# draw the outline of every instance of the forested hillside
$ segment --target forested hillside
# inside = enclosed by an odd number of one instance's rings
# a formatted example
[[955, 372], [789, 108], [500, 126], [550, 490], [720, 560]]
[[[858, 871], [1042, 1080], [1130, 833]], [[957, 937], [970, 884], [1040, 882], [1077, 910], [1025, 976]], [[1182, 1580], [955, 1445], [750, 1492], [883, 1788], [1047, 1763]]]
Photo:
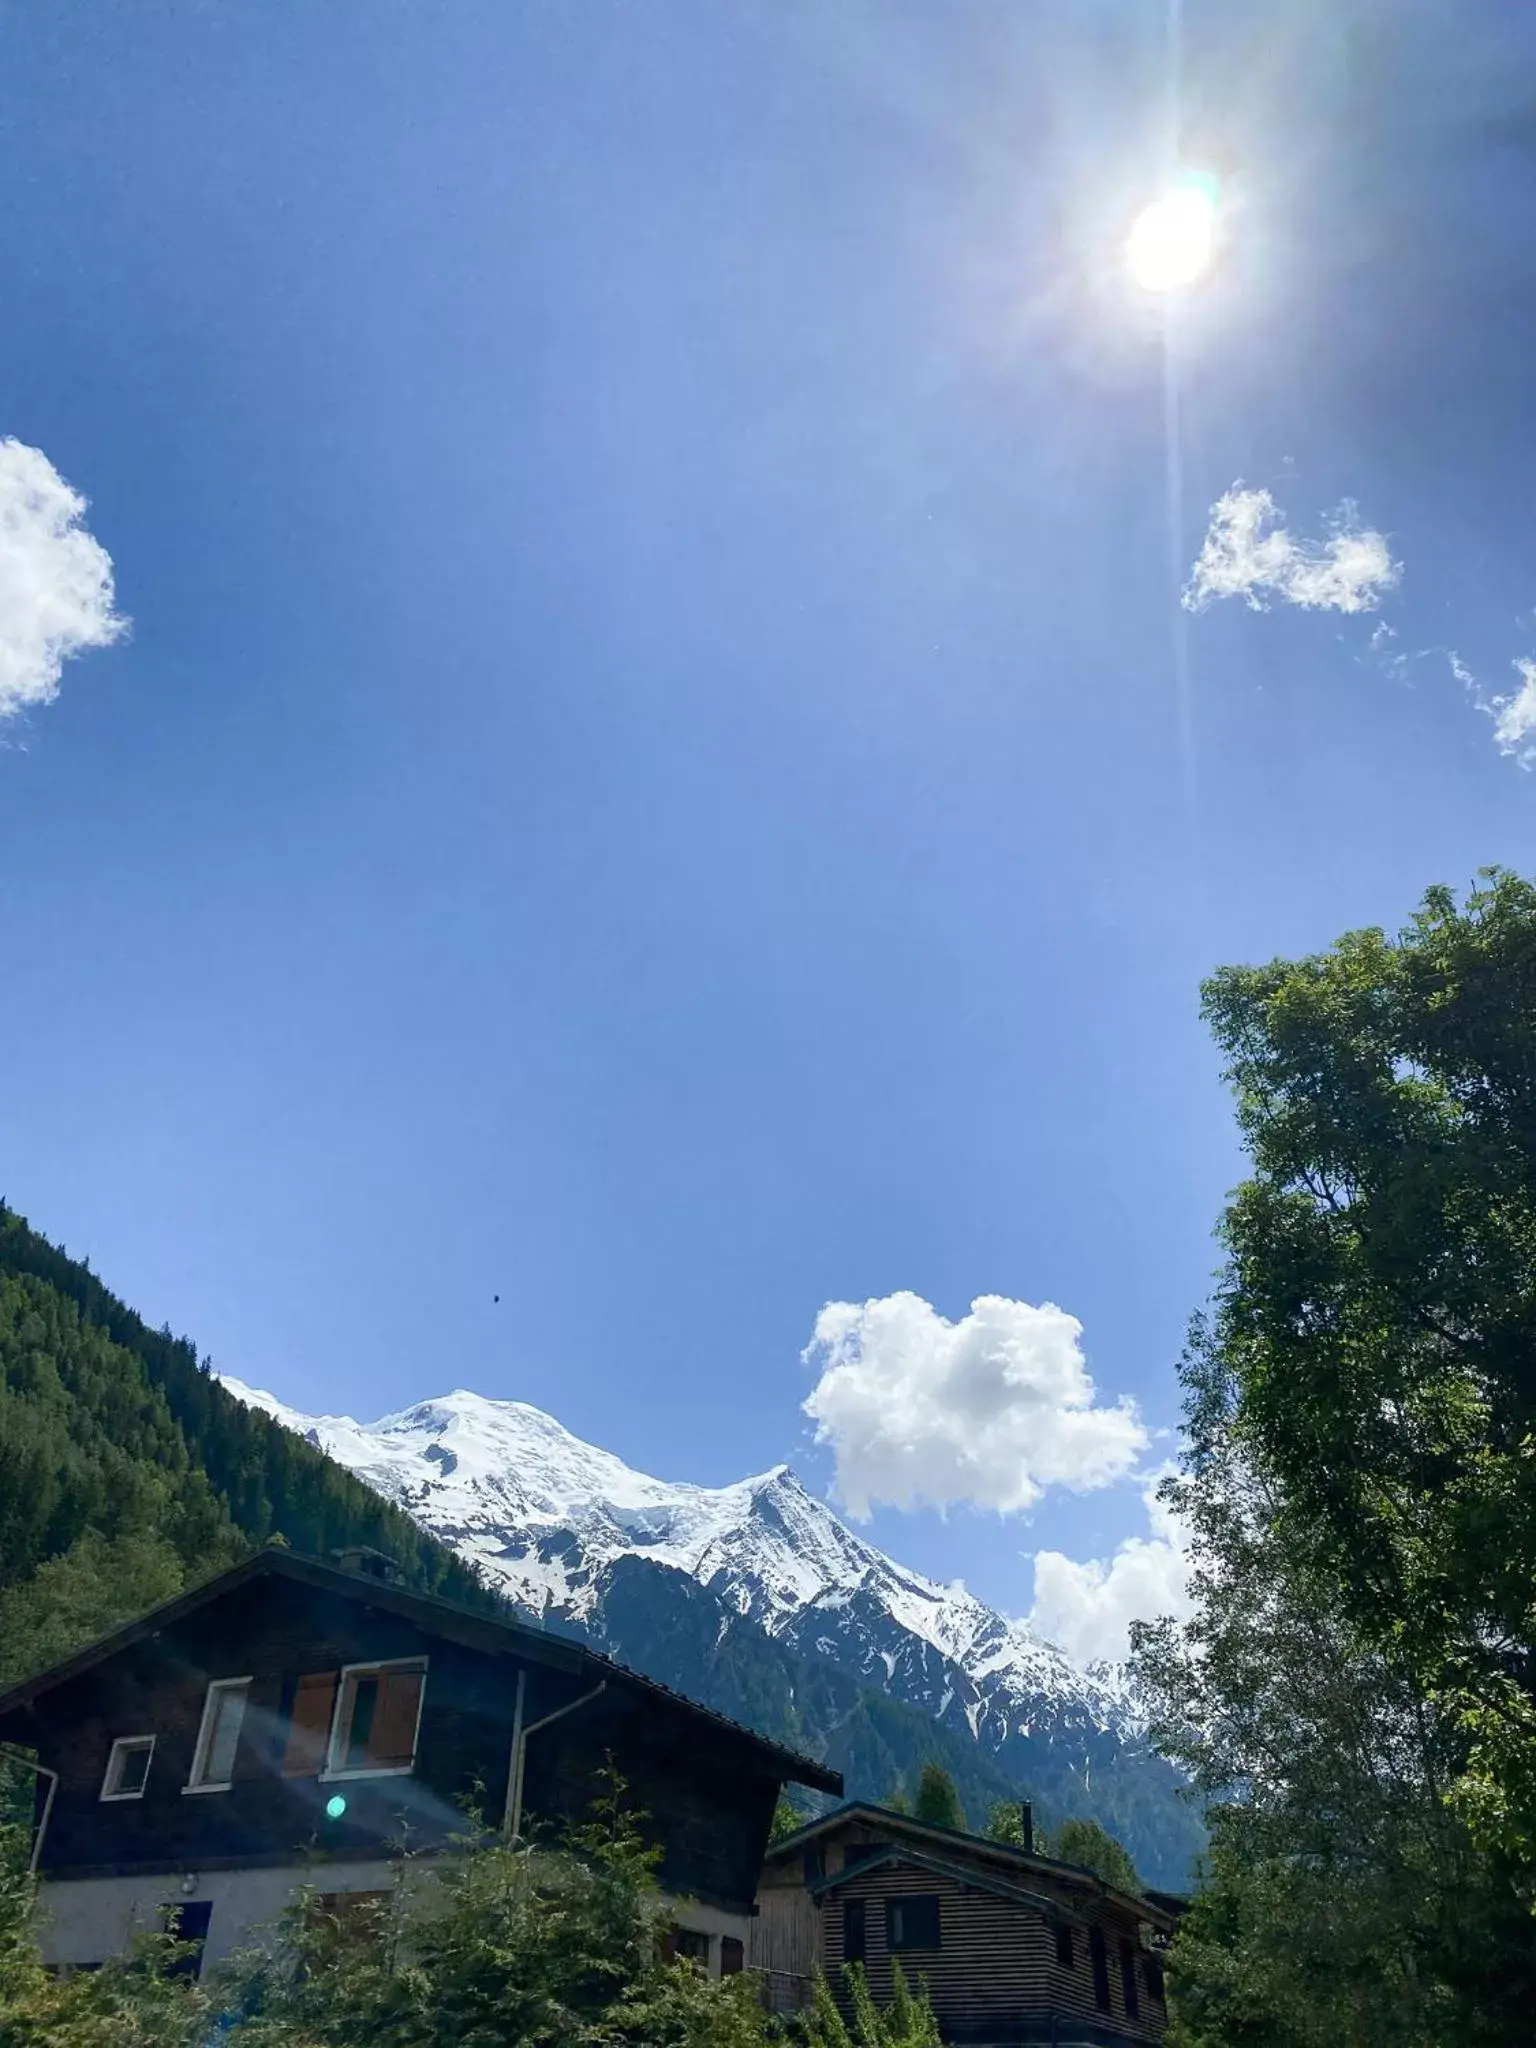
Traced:
[[0, 1203], [0, 1681], [15, 1676], [274, 1537], [321, 1557], [343, 1545], [368, 1544], [395, 1557], [407, 1582], [473, 1604], [497, 1604], [464, 1564], [405, 1515], [312, 1446], [226, 1394], [188, 1340], [150, 1328], [90, 1273]]

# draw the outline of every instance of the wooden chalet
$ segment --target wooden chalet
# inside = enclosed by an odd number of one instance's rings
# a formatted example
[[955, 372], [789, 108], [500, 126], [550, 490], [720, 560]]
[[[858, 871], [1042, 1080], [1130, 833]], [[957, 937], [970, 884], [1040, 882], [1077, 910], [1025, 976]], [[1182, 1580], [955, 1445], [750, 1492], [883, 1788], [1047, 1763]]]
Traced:
[[583, 1815], [610, 1756], [661, 1851], [660, 1882], [673, 1901], [679, 1947], [717, 1973], [741, 1967], [771, 1816], [786, 1781], [840, 1795], [840, 1776], [565, 1638], [409, 1591], [389, 1581], [385, 1559], [354, 1552], [333, 1566], [270, 1547], [0, 1696], [0, 1742], [29, 1749], [40, 1762], [34, 1836], [41, 1945], [53, 1965], [91, 1966], [165, 1920], [216, 1960], [278, 1914], [302, 1885], [344, 1898], [384, 1889], [400, 1843], [427, 1855], [464, 1831], [467, 1800], [511, 1835]]
[[894, 1957], [910, 1984], [926, 1981], [943, 2039], [970, 2048], [1016, 2048], [1041, 2042], [1057, 2048], [1130, 2048], [1161, 2041], [1166, 2019], [1160, 1949], [1173, 1927], [1178, 1902], [1121, 1894], [1091, 1872], [1036, 1853], [938, 1827], [871, 1805], [852, 1803], [775, 1844], [765, 1861], [748, 1949], [748, 1964], [762, 1971], [775, 2007], [789, 2012], [805, 2004], [818, 1967], [840, 1993], [845, 1963], [862, 1963], [877, 2004], [890, 2000]]

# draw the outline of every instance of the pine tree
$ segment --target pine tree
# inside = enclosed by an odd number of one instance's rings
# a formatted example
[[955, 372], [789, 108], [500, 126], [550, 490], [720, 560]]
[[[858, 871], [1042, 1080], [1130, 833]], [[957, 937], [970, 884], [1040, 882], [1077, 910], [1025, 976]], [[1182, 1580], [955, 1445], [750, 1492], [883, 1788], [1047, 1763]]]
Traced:
[[1092, 1871], [1114, 1887], [1133, 1896], [1139, 1895], [1143, 1888], [1132, 1859], [1121, 1844], [1094, 1819], [1073, 1818], [1065, 1822], [1056, 1834], [1052, 1853], [1060, 1860]]

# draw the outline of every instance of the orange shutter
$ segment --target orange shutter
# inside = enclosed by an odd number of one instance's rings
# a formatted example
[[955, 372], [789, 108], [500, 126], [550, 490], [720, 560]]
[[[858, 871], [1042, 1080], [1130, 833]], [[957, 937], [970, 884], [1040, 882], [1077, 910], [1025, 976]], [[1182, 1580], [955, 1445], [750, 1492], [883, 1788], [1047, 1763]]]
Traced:
[[379, 1690], [367, 1746], [369, 1763], [376, 1767], [407, 1766], [413, 1762], [416, 1730], [424, 1673], [417, 1670], [385, 1670], [379, 1674]]
[[295, 1692], [289, 1733], [282, 1768], [284, 1776], [316, 1776], [325, 1764], [338, 1674], [333, 1671], [303, 1675], [299, 1680]]

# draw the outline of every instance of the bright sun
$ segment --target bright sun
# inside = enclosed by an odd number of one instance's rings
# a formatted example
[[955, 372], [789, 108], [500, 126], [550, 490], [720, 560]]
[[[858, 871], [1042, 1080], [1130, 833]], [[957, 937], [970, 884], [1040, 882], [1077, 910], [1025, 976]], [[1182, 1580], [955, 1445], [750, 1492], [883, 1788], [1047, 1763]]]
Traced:
[[1135, 281], [1148, 291], [1172, 292], [1192, 284], [1208, 267], [1213, 254], [1216, 213], [1215, 190], [1210, 180], [1191, 178], [1176, 185], [1148, 206], [1136, 219], [1126, 245], [1126, 258]]

